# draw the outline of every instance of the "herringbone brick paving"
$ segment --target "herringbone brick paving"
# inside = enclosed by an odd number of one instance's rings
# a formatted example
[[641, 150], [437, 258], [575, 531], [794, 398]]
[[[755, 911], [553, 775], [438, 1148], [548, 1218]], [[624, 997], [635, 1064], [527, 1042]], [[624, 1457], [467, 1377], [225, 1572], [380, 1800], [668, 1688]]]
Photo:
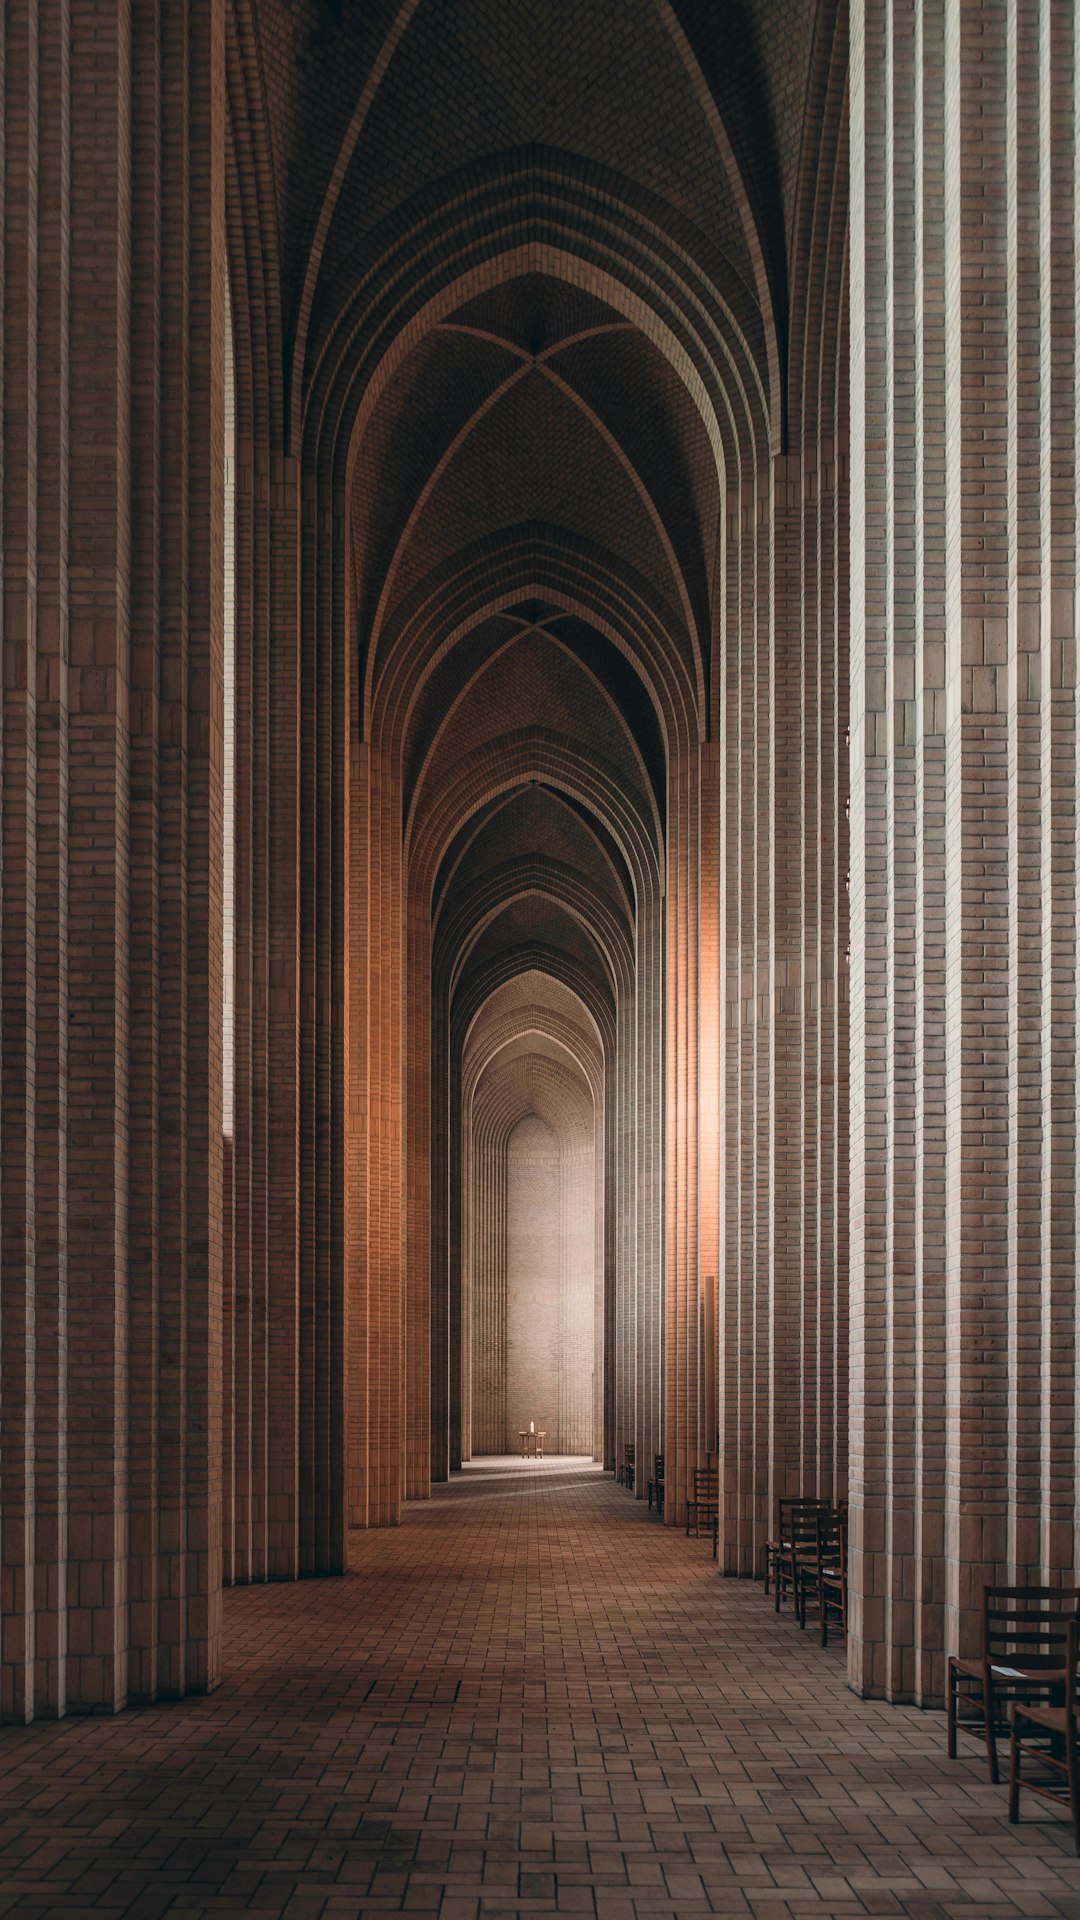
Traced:
[[846, 1688], [843, 1661], [771, 1614], [757, 1585], [718, 1580], [705, 1545], [659, 1526], [588, 1462], [559, 1460], [542, 1465], [482, 1460], [406, 1515], [403, 1527], [366, 1536], [355, 1577], [233, 1591], [226, 1596], [226, 1682], [214, 1696], [126, 1714], [6, 1730], [0, 1829], [0, 1912], [37, 1916], [89, 1911], [146, 1920], [243, 1913], [255, 1920], [408, 1912], [461, 1920], [567, 1913], [619, 1920], [714, 1914], [793, 1920], [906, 1915], [933, 1920], [1080, 1915], [1080, 1873], [1063, 1822], [1026, 1811], [1019, 1829], [1007, 1827], [1004, 1792], [987, 1785], [978, 1757], [947, 1762], [942, 1716], [857, 1700]]

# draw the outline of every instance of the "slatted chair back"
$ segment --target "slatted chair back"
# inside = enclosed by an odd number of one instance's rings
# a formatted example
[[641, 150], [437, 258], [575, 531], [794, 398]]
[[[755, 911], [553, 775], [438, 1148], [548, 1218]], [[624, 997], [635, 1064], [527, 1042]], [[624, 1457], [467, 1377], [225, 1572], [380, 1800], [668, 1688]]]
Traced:
[[[1080, 1754], [1077, 1750], [1080, 1745], [1080, 1611], [1074, 1611], [1066, 1620], [1063, 1664], [1068, 1678], [1061, 1695], [1065, 1729], [1068, 1742], [1076, 1759], [1080, 1761]], [[1078, 1826], [1078, 1852], [1080, 1852], [1080, 1773], [1075, 1770], [1073, 1803], [1074, 1821]], [[1080, 1590], [1073, 1590], [1079, 1604]]]
[[777, 1502], [777, 1514], [774, 1533], [765, 1542], [765, 1555], [764, 1591], [768, 1596], [775, 1573], [778, 1557], [785, 1548], [790, 1546], [792, 1508], [806, 1507], [816, 1511], [826, 1504], [814, 1497], [780, 1497]]
[[708, 1455], [708, 1465], [696, 1467], [693, 1472], [693, 1495], [687, 1502], [686, 1534], [690, 1534], [691, 1527], [699, 1534], [703, 1526], [711, 1530], [716, 1520], [719, 1500], [719, 1473], [716, 1456]]
[[830, 1619], [836, 1619], [845, 1638], [847, 1633], [847, 1541], [848, 1533], [846, 1505], [834, 1512], [818, 1515], [818, 1558], [817, 1581], [821, 1645], [827, 1647]]
[[629, 1490], [633, 1491], [635, 1486], [635, 1443], [626, 1443], [624, 1449], [624, 1483]]
[[815, 1555], [798, 1560], [799, 1595], [799, 1625], [807, 1625], [807, 1607], [813, 1603], [821, 1621], [821, 1645], [828, 1646], [828, 1616], [837, 1614], [846, 1625], [847, 1609], [847, 1520], [837, 1507], [822, 1507], [815, 1519]]
[[818, 1515], [829, 1511], [826, 1503], [821, 1500], [801, 1497], [779, 1500], [779, 1537], [782, 1544], [791, 1546], [800, 1552], [816, 1548]]
[[982, 1657], [996, 1669], [1012, 1669], [1028, 1674], [1061, 1669], [1070, 1626], [1080, 1607], [1080, 1587], [1054, 1588], [1039, 1586], [987, 1586], [983, 1595]]
[[665, 1491], [664, 1454], [656, 1454], [654, 1458], [654, 1477], [649, 1481], [647, 1491], [650, 1512], [655, 1498], [658, 1512], [663, 1513]]
[[775, 1585], [774, 1606], [778, 1613], [783, 1601], [789, 1597], [795, 1601], [801, 1624], [803, 1618], [800, 1594], [800, 1569], [816, 1566], [818, 1513], [827, 1509], [827, 1502], [807, 1497], [782, 1497], [778, 1502], [778, 1537], [773, 1559]]
[[842, 1514], [836, 1508], [825, 1508], [818, 1511], [815, 1522], [817, 1557], [820, 1567], [839, 1570], [841, 1559], [845, 1550], [846, 1528]]

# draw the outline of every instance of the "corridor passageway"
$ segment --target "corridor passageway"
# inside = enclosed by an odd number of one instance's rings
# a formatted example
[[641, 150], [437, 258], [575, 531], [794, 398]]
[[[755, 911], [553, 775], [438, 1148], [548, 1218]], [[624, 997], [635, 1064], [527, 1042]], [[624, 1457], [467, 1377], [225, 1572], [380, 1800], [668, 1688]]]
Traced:
[[1026, 1813], [1018, 1830], [1006, 1826], [1004, 1792], [988, 1786], [973, 1743], [959, 1763], [945, 1760], [943, 1716], [857, 1699], [846, 1687], [842, 1657], [801, 1638], [789, 1617], [776, 1622], [756, 1583], [716, 1580], [705, 1544], [658, 1526], [589, 1461], [566, 1459], [540, 1467], [502, 1458], [481, 1461], [406, 1513], [402, 1527], [365, 1536], [355, 1573], [345, 1579], [233, 1591], [227, 1596], [225, 1681], [213, 1696], [117, 1717], [37, 1725], [7, 1734], [0, 1912], [27, 1916], [89, 1911], [140, 1920], [196, 1920], [219, 1913], [298, 1919], [404, 1912], [467, 1920], [558, 1914], [637, 1920], [716, 1914], [776, 1920], [909, 1915], [921, 1920], [1026, 1920], [1078, 1912], [1080, 1872], [1063, 1822]]

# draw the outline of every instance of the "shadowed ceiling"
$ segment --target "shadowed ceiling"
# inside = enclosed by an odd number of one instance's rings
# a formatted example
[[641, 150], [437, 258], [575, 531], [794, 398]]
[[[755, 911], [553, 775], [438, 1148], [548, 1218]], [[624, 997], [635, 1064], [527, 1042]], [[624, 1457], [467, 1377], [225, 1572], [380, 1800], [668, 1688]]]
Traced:
[[747, 440], [780, 434], [788, 269], [815, 41], [830, 32], [833, 9], [809, 0], [600, 0], [576, 9], [556, 0], [261, 0], [253, 10], [282, 273], [282, 322], [294, 385], [293, 428], [315, 446], [342, 502], [360, 734], [393, 741], [402, 771], [402, 834], [423, 853], [427, 902], [447, 977], [462, 986], [513, 953], [526, 968], [558, 955], [612, 993], [612, 941], [632, 947], [644, 869], [663, 879], [673, 729], [692, 741], [708, 733], [726, 493]]

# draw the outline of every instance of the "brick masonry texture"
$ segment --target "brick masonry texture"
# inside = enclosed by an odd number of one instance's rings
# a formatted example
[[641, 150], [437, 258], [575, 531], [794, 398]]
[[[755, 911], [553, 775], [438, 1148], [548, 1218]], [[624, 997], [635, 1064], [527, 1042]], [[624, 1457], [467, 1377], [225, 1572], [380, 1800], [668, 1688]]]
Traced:
[[660, 1526], [587, 1460], [534, 1467], [495, 1457], [475, 1464], [427, 1503], [408, 1507], [400, 1530], [368, 1533], [348, 1578], [227, 1594], [223, 1685], [215, 1698], [119, 1718], [8, 1731], [0, 1828], [0, 1896], [8, 1913], [251, 1914], [364, 1917], [396, 1911], [456, 1920], [572, 1914], [604, 1920], [786, 1919], [947, 1920], [962, 1914], [1029, 1920], [1076, 1914], [1080, 1877], [1065, 1823], [1046, 1810], [1012, 1828], [974, 1742], [948, 1762], [939, 1717], [852, 1696], [840, 1654], [808, 1646], [788, 1616], [777, 1621], [755, 1585], [717, 1580], [706, 1547]]
[[669, 1552], [698, 1465], [720, 1459], [719, 1574], [754, 1575], [779, 1493], [852, 1497], [852, 1687], [899, 1702], [938, 1703], [947, 1651], [971, 1648], [980, 1583], [995, 1576], [1064, 1578], [1076, 1569], [1076, 18], [1067, 0], [757, 1], [525, 0], [12, 0], [4, 16], [0, 1303], [0, 1715], [14, 1723], [215, 1689], [226, 1588], [371, 1569], [371, 1528], [392, 1528], [475, 1456], [505, 1449], [523, 1417], [600, 1464], [666, 1455]]
[[857, 8], [852, 56], [852, 635], [851, 1466], [858, 1594], [852, 1672], [858, 1684], [907, 1700], [939, 1697], [946, 1651], [974, 1645], [983, 1581], [1071, 1579], [1075, 1568], [1076, 864], [1076, 18], [1071, 6]]
[[225, 183], [225, 16], [221, 3], [171, 9], [70, 3], [13, 5], [5, 17], [4, 148], [3, 1109], [0, 1211], [3, 1630], [0, 1711], [8, 1720], [103, 1707], [211, 1686], [218, 1672], [222, 1577], [221, 701]]

